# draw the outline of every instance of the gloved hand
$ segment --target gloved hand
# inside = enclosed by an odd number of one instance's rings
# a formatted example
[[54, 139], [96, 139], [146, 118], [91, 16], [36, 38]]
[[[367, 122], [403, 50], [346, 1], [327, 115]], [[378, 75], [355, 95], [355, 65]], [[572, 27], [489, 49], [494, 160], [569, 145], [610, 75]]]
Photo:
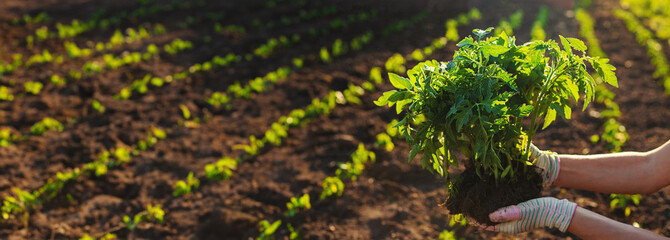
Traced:
[[544, 197], [534, 199], [515, 205], [502, 208], [488, 215], [492, 222], [503, 222], [494, 226], [488, 226], [483, 228], [490, 231], [502, 232], [514, 234], [515, 233], [524, 232], [539, 228], [545, 227], [558, 228], [560, 231], [565, 232], [573, 217], [577, 204], [564, 199], [560, 200], [552, 197]]
[[557, 154], [552, 152], [539, 150], [535, 145], [531, 144], [530, 150], [531, 154], [530, 159], [533, 161], [534, 165], [543, 170], [540, 174], [543, 179], [543, 186], [546, 187], [551, 186], [558, 176], [560, 167], [560, 160]]

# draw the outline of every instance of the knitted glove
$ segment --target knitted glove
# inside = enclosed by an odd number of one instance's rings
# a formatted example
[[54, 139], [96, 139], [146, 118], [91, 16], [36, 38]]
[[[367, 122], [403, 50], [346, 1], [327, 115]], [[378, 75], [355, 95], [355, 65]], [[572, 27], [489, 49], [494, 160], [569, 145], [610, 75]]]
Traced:
[[539, 172], [543, 179], [543, 186], [546, 187], [551, 186], [558, 176], [560, 167], [560, 160], [557, 154], [549, 151], [541, 151], [534, 145], [532, 143], [530, 148], [531, 154], [530, 159], [533, 160], [533, 164], [544, 171]]
[[502, 208], [490, 214], [489, 217], [493, 222], [504, 222], [493, 226], [484, 227], [486, 230], [499, 232], [514, 233], [524, 232], [543, 227], [558, 228], [560, 231], [565, 232], [570, 223], [576, 209], [577, 204], [564, 199], [560, 200], [552, 197], [543, 197], [534, 199], [515, 205]]

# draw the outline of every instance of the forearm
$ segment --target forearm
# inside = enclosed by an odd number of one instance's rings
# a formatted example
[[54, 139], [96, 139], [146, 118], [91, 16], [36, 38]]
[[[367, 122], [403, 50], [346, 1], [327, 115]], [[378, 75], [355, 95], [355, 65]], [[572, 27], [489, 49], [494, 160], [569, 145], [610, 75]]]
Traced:
[[568, 232], [572, 233], [585, 240], [594, 239], [635, 239], [639, 240], [650, 239], [668, 239], [647, 230], [634, 227], [630, 225], [621, 223], [585, 209], [578, 207], [575, 212], [571, 221], [567, 229]]
[[654, 192], [661, 188], [670, 184], [670, 177], [667, 173], [670, 169], [670, 141], [662, 146], [651, 151], [642, 153], [638, 152], [631, 152], [591, 155], [559, 155], [560, 161], [560, 171], [554, 185], [564, 187], [574, 188], [605, 193], [624, 193], [629, 194]]

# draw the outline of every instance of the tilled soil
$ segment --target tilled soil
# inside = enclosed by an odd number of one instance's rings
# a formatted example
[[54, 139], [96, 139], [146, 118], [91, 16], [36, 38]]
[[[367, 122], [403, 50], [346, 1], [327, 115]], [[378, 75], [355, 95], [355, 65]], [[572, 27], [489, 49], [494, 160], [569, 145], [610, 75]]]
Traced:
[[[446, 228], [467, 239], [503, 239], [512, 238], [553, 239], [573, 236], [553, 230], [539, 230], [514, 236], [487, 232], [474, 227], [449, 226], [448, 210], [441, 206], [446, 195], [443, 180], [425, 170], [416, 162], [407, 163], [409, 148], [400, 138], [395, 141], [396, 148], [390, 153], [380, 147], [371, 148], [377, 155], [377, 161], [366, 166], [365, 173], [355, 181], [346, 182], [344, 194], [338, 198], [319, 200], [322, 179], [335, 174], [338, 162], [346, 162], [360, 142], [373, 147], [376, 134], [385, 130], [386, 124], [396, 117], [394, 110], [375, 106], [372, 102], [392, 85], [386, 84], [361, 97], [362, 103], [339, 106], [329, 113], [291, 130], [281, 146], [264, 148], [260, 155], [240, 164], [231, 179], [223, 182], [210, 181], [201, 176], [201, 187], [185, 197], [172, 197], [172, 186], [191, 172], [202, 173], [204, 166], [222, 157], [240, 154], [231, 146], [248, 143], [250, 135], [260, 136], [281, 116], [311, 103], [312, 99], [325, 96], [329, 90], [344, 90], [349, 83], [360, 84], [366, 80], [371, 67], [383, 67], [386, 59], [396, 52], [407, 55], [444, 34], [444, 21], [473, 7], [481, 9], [483, 18], [459, 29], [464, 37], [474, 28], [496, 26], [499, 20], [519, 8], [524, 10], [523, 26], [515, 31], [518, 43], [528, 41], [531, 24], [539, 6], [535, 1], [508, 2], [465, 1], [391, 1], [371, 0], [311, 1], [302, 8], [311, 9], [336, 4], [341, 10], [333, 16], [265, 30], [256, 29], [250, 23], [255, 17], [267, 21], [286, 15], [296, 15], [300, 10], [287, 0], [273, 9], [263, 7], [264, 1], [203, 1], [204, 5], [125, 21], [120, 28], [133, 27], [144, 23], [165, 25], [168, 33], [113, 49], [113, 54], [142, 49], [152, 43], [160, 45], [177, 37], [194, 42], [194, 48], [175, 55], [161, 54], [160, 58], [72, 81], [61, 89], [49, 85], [38, 95], [18, 96], [24, 81], [48, 81], [49, 75], [79, 68], [88, 60], [101, 58], [100, 53], [84, 59], [66, 60], [59, 66], [47, 63], [0, 77], [0, 85], [16, 84], [12, 89], [17, 95], [13, 102], [0, 102], [0, 124], [27, 135], [31, 125], [45, 117], [52, 117], [64, 123], [65, 131], [35, 136], [0, 150], [0, 197], [11, 196], [13, 187], [34, 191], [58, 171], [67, 171], [92, 161], [104, 150], [133, 145], [144, 138], [152, 126], [169, 129], [167, 138], [104, 176], [83, 176], [67, 184], [61, 193], [41, 205], [30, 214], [27, 227], [18, 219], [0, 222], [0, 239], [76, 239], [87, 233], [97, 236], [113, 229], [120, 239], [247, 239], [259, 236], [258, 221], [283, 220], [275, 238], [286, 239], [290, 233], [286, 227], [289, 223], [306, 239], [435, 239]], [[670, 129], [667, 125], [670, 101], [651, 74], [654, 70], [644, 50], [611, 11], [619, 1], [597, 1], [589, 10], [596, 21], [596, 34], [617, 71], [619, 89], [613, 89], [622, 112], [620, 120], [631, 136], [624, 150], [647, 151], [670, 139]], [[369, 21], [306, 40], [301, 44], [281, 49], [269, 57], [197, 74], [122, 101], [115, 100], [112, 95], [146, 73], [160, 76], [184, 70], [189, 66], [229, 52], [246, 53], [276, 35], [308, 32], [311, 26], [325, 27], [332, 18], [377, 9], [379, 15]], [[645, 196], [629, 217], [625, 217], [623, 210], [609, 210], [609, 195], [554, 187], [544, 190], [543, 194], [569, 199], [588, 209], [626, 223], [638, 222], [642, 227], [664, 235], [670, 235], [670, 188]], [[603, 109], [596, 105], [583, 112], [574, 112], [572, 120], [560, 120], [537, 135], [534, 141], [538, 147], [561, 153], [607, 153], [603, 143], [590, 144], [589, 136], [601, 133], [603, 121], [587, 113]], [[136, 7], [136, 1], [44, 1], [12, 1], [0, 11], [19, 15], [46, 11], [53, 19], [47, 25], [54, 28], [56, 22], [69, 22], [73, 18], [87, 18], [79, 9], [109, 8], [109, 16]], [[243, 83], [288, 64], [297, 56], [305, 56], [305, 67], [249, 99], [234, 99], [230, 110], [210, 106], [204, 101], [213, 91], [222, 91], [238, 80]], [[32, 54], [48, 47], [52, 53], [66, 54], [60, 39], [51, 39], [28, 50], [23, 39], [38, 26], [13, 26], [3, 19], [0, 28], [0, 59], [11, 62], [11, 53]], [[318, 50], [339, 38], [348, 40], [369, 30], [376, 34], [374, 41], [360, 51], [347, 53], [328, 65], [318, 61]], [[578, 37], [578, 25], [571, 17], [571, 4], [547, 2], [551, 8], [547, 36], [554, 39], [561, 35]], [[180, 21], [207, 12], [225, 12], [222, 23], [244, 25], [247, 33], [237, 36], [215, 34], [212, 29], [213, 21], [206, 21], [184, 29], [178, 27]], [[141, 212], [149, 204], [161, 204], [166, 213], [164, 224], [144, 223], [132, 231], [120, 227], [123, 216]], [[385, 38], [378, 37], [381, 30], [393, 22], [410, 17], [425, 9], [430, 9], [425, 19]], [[289, 199], [309, 193], [313, 208], [290, 218], [284, 215]], [[179, 127], [181, 103], [189, 108], [193, 116], [203, 119], [198, 128]], [[103, 41], [113, 34], [113, 29], [91, 31], [72, 40], [80, 45], [90, 40]], [[452, 41], [447, 47], [434, 53], [428, 59], [449, 60], [456, 47]], [[92, 99], [98, 99], [108, 110], [101, 114], [91, 110]], [[212, 36], [212, 42], [201, 41], [204, 35]]]

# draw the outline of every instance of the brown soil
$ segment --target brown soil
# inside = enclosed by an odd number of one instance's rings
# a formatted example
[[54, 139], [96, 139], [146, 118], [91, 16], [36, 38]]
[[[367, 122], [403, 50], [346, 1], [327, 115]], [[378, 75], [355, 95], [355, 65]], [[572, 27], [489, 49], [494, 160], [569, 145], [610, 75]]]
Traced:
[[[343, 197], [318, 201], [323, 178], [334, 175], [338, 163], [347, 161], [359, 142], [373, 147], [376, 134], [384, 131], [387, 123], [397, 117], [393, 109], [379, 108], [372, 103], [382, 92], [393, 88], [389, 83], [362, 97], [362, 105], [340, 105], [330, 113], [289, 131], [289, 136], [280, 147], [267, 147], [258, 156], [240, 164], [230, 180], [223, 182], [208, 181], [201, 176], [201, 187], [192, 194], [179, 198], [172, 197], [172, 186], [191, 172], [202, 173], [204, 166], [226, 156], [239, 154], [231, 146], [248, 143], [248, 135], [261, 135], [273, 122], [293, 109], [306, 107], [314, 98], [323, 97], [331, 89], [341, 90], [350, 83], [359, 84], [366, 80], [371, 67], [380, 66], [395, 52], [406, 54], [444, 34], [444, 21], [477, 6], [484, 18], [460, 29], [461, 37], [466, 36], [474, 28], [496, 26], [499, 20], [517, 9], [524, 9], [524, 23], [516, 32], [518, 42], [525, 42], [539, 6], [536, 1], [452, 1], [350, 0], [336, 1], [343, 11], [331, 17], [263, 30], [252, 27], [250, 21], [255, 18], [268, 21], [283, 15], [297, 15], [301, 11], [287, 0], [274, 9], [265, 8], [261, 0], [231, 1], [209, 1], [192, 9], [126, 20], [118, 27], [122, 29], [146, 23], [164, 24], [169, 33], [112, 50], [113, 54], [145, 48], [152, 43], [159, 45], [177, 37], [194, 42], [194, 48], [174, 56], [162, 54], [160, 58], [71, 82], [61, 89], [47, 84], [39, 95], [19, 96], [24, 81], [48, 81], [49, 75], [81, 67], [85, 60], [100, 58], [99, 54], [88, 58], [64, 61], [61, 65], [43, 64], [0, 77], [0, 84], [11, 88], [17, 97], [13, 102], [0, 102], [0, 125], [26, 135], [34, 123], [45, 117], [52, 117], [64, 123], [65, 131], [30, 137], [10, 147], [0, 148], [0, 197], [11, 196], [13, 187], [34, 191], [58, 171], [67, 171], [92, 161], [104, 150], [138, 143], [152, 126], [171, 129], [167, 138], [125, 164], [100, 177], [82, 177], [67, 184], [61, 193], [30, 213], [27, 229], [19, 219], [0, 221], [0, 239], [77, 239], [86, 233], [97, 235], [119, 226], [124, 215], [134, 215], [150, 204], [161, 204], [166, 213], [164, 224], [146, 223], [133, 230], [122, 229], [114, 232], [121, 239], [247, 239], [257, 237], [259, 220], [283, 220], [275, 239], [289, 238], [288, 222], [301, 233], [302, 239], [436, 239], [442, 230], [454, 230], [457, 236], [469, 239], [554, 239], [574, 236], [553, 230], [542, 229], [514, 236], [488, 232], [469, 226], [449, 226], [449, 213], [441, 206], [447, 193], [442, 180], [422, 168], [418, 162], [407, 163], [409, 148], [401, 139], [395, 141], [396, 147], [391, 153], [379, 147], [370, 148], [377, 154], [377, 161], [367, 166], [363, 175], [355, 181], [346, 182]], [[670, 139], [668, 126], [670, 101], [651, 74], [654, 70], [644, 50], [611, 11], [618, 1], [598, 0], [590, 10], [596, 21], [596, 33], [604, 50], [617, 68], [620, 88], [614, 89], [623, 114], [620, 120], [631, 136], [626, 151], [647, 151]], [[192, 64], [208, 60], [217, 55], [248, 52], [271, 37], [286, 33], [306, 32], [311, 27], [324, 27], [332, 18], [375, 8], [380, 12], [375, 19], [308, 40], [299, 45], [280, 50], [268, 58], [199, 74], [159, 88], [151, 87], [146, 95], [136, 95], [127, 101], [114, 101], [112, 94], [147, 73], [161, 75], [184, 70]], [[42, 25], [14, 26], [7, 22], [14, 16], [44, 11], [54, 18], [45, 25], [53, 30], [58, 22], [69, 22], [74, 18], [85, 18], [99, 8], [109, 9], [109, 15], [136, 8], [137, 1], [50, 0], [34, 1], [11, 1], [0, 7], [0, 29], [0, 60], [10, 62], [12, 53], [33, 54], [47, 48], [53, 53], [66, 54], [61, 39], [50, 39], [28, 50], [24, 38]], [[637, 222], [644, 228], [668, 236], [670, 232], [670, 188], [646, 196], [627, 218], [621, 210], [609, 210], [609, 195], [554, 187], [542, 190], [542, 195], [566, 198], [588, 209], [625, 223]], [[561, 153], [607, 153], [603, 143], [590, 144], [590, 136], [601, 132], [602, 120], [590, 116], [588, 111], [602, 111], [598, 105], [581, 112], [575, 112], [570, 120], [561, 120], [538, 134], [534, 140], [538, 147]], [[306, 56], [306, 67], [249, 99], [235, 99], [230, 110], [208, 106], [204, 99], [213, 92], [223, 90], [237, 81], [244, 83], [290, 63], [296, 56]], [[369, 30], [378, 31], [394, 21], [407, 18], [425, 9], [431, 9], [425, 20], [387, 38], [377, 38], [360, 52], [346, 54], [328, 65], [316, 61], [319, 48], [330, 45], [337, 38], [348, 39]], [[239, 36], [219, 35], [213, 32], [213, 21], [206, 21], [185, 29], [178, 28], [179, 21], [211, 11], [227, 13], [220, 22], [245, 26], [247, 33]], [[570, 16], [569, 7], [552, 5], [547, 32], [550, 38], [557, 39], [559, 35], [578, 37], [577, 24]], [[311, 196], [313, 208], [290, 218], [284, 215], [289, 198], [305, 193]], [[87, 42], [108, 40], [114, 29], [97, 29], [77, 37], [73, 41], [83, 45]], [[198, 128], [179, 127], [181, 104], [187, 106], [194, 117], [205, 119]], [[435, 52], [429, 59], [450, 60], [456, 43], [449, 43], [446, 49]], [[98, 99], [108, 110], [101, 114], [91, 110], [90, 102]], [[307, 9], [324, 7], [328, 1], [308, 1]], [[211, 43], [200, 41], [205, 34], [213, 37]]]

